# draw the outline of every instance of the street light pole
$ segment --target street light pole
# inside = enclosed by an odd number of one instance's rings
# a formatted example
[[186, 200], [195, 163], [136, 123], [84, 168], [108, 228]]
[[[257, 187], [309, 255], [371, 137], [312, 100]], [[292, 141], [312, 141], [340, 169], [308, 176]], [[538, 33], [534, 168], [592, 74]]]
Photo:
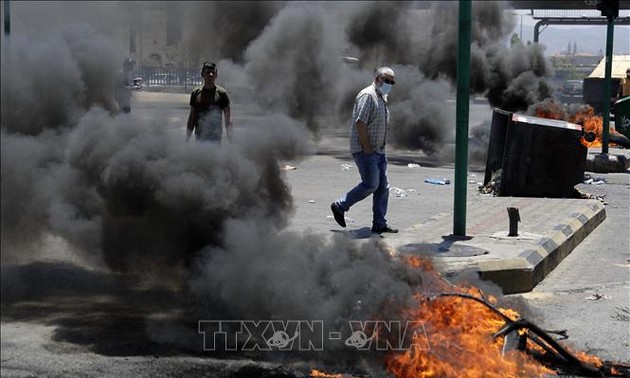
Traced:
[[9, 0], [5, 0], [4, 3], [4, 33], [5, 37], [9, 37], [10, 35], [11, 28], [10, 21], [10, 2]]
[[467, 173], [469, 106], [470, 74], [471, 39], [471, 0], [459, 0], [459, 13], [457, 75], [456, 129], [455, 158], [454, 201], [453, 235], [458, 236], [465, 236], [466, 230]]
[[[5, 70], [12, 65], [10, 57], [10, 35], [11, 31], [10, 18], [10, 1], [5, 0], [3, 9], [4, 15], [4, 39], [2, 48], [6, 63], [2, 65], [2, 76], [5, 77]], [[0, 120], [0, 122], [4, 128], [10, 122], [10, 118], [12, 107], [11, 95], [6, 83], [8, 80], [3, 80], [1, 85], [2, 99], [2, 110]]]
[[609, 128], [610, 114], [611, 84], [613, 52], [614, 22], [614, 16], [609, 15], [607, 18], [608, 23], [607, 30], [606, 47], [605, 70], [604, 93], [603, 123], [602, 126], [602, 154], [608, 154], [609, 148]]

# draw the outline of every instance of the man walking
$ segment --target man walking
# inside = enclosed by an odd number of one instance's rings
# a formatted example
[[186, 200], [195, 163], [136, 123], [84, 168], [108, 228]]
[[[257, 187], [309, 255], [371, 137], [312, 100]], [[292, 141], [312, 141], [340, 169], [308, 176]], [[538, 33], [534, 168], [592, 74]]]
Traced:
[[373, 213], [372, 232], [381, 234], [386, 232], [395, 233], [399, 230], [389, 227], [385, 218], [387, 212], [389, 193], [389, 185], [387, 177], [387, 159], [385, 153], [385, 147], [389, 121], [389, 110], [387, 106], [387, 98], [395, 82], [394, 70], [387, 67], [381, 67], [376, 72], [375, 78], [372, 84], [360, 91], [355, 100], [353, 109], [350, 142], [350, 150], [359, 171], [361, 182], [347, 193], [331, 204], [331, 209], [337, 223], [342, 227], [346, 227], [344, 214], [356, 203], [373, 194]]

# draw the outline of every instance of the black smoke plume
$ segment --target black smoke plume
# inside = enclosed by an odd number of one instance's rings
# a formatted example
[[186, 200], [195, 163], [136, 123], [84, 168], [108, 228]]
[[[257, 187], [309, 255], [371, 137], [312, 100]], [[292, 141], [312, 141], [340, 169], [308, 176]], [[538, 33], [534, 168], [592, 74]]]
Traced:
[[397, 80], [395, 97], [390, 106], [392, 130], [392, 140], [395, 145], [423, 151], [429, 155], [433, 155], [440, 152], [442, 145], [440, 141], [450, 140], [452, 132], [447, 125], [455, 124], [451, 106], [447, 104], [447, 100], [451, 86], [446, 80], [429, 80], [413, 66], [394, 66]]
[[[87, 27], [67, 27], [40, 40], [16, 39], [3, 46], [3, 76], [2, 97], [4, 107], [2, 123], [2, 241], [30, 241], [47, 232], [62, 236], [94, 260], [103, 260], [109, 268], [122, 271], [146, 270], [146, 266], [175, 266], [188, 264], [196, 252], [208, 245], [221, 245], [223, 223], [229, 219], [265, 218], [281, 227], [285, 225], [292, 208], [291, 196], [278, 167], [278, 160], [295, 158], [305, 153], [307, 137], [306, 130], [300, 122], [280, 114], [268, 114], [259, 118], [259, 124], [247, 134], [253, 139], [237, 137], [240, 143], [225, 148], [195, 143], [186, 144], [162, 125], [110, 113], [118, 69], [119, 55], [102, 35]], [[50, 61], [45, 70], [40, 67], [43, 55]], [[2, 257], [9, 258], [15, 248], [7, 248]]]
[[[396, 66], [415, 67], [418, 72], [411, 75], [424, 78], [413, 85], [435, 81], [436, 85], [423, 84], [422, 93], [431, 88], [434, 92], [430, 95], [410, 96], [411, 91], [396, 87], [390, 97], [392, 105], [398, 102], [399, 116], [392, 130], [391, 142], [397, 147], [421, 150], [431, 155], [453, 140], [452, 126], [447, 123], [455, 117], [443, 115], [454, 111], [429, 98], [442, 98], [453, 93], [456, 79], [458, 19], [456, 2], [391, 3], [373, 2], [357, 4], [298, 3], [254, 6], [247, 15], [252, 17], [241, 36], [249, 36], [247, 44], [229, 43], [231, 33], [211, 33], [215, 38], [213, 45], [247, 45], [241, 57], [217, 47], [212, 57], [243, 65], [247, 78], [247, 89], [254, 92], [261, 108], [285, 114], [305, 122], [316, 138], [322, 127], [348, 127], [352, 103], [357, 92], [372, 82], [375, 69], [381, 66]], [[472, 27], [471, 94], [486, 95], [491, 106], [513, 111], [522, 111], [532, 104], [551, 96], [551, 88], [544, 79], [551, 73], [540, 46], [508, 45], [510, 34], [515, 28], [515, 17], [507, 15], [505, 6], [498, 2], [475, 2], [473, 6]], [[203, 20], [231, 13], [227, 3], [218, 3], [194, 10], [199, 16], [194, 22], [196, 30], [206, 30], [209, 24]], [[349, 54], [360, 59], [357, 65], [343, 63], [342, 57]], [[261, 31], [255, 37], [251, 30]]]
[[298, 2], [289, 4], [273, 19], [262, 34], [245, 51], [245, 69], [255, 92], [260, 96], [263, 106], [274, 111], [278, 111], [305, 122], [313, 132], [317, 132], [324, 116], [334, 110], [336, 96], [334, 91], [337, 79], [342, 77], [347, 67], [342, 66], [342, 61], [343, 35], [339, 29], [336, 17], [321, 6]]
[[[262, 318], [320, 320], [335, 328], [346, 325], [349, 318], [369, 319], [378, 314], [385, 315], [404, 305], [411, 295], [411, 281], [418, 282], [417, 273], [396, 262], [383, 245], [371, 243], [359, 244], [340, 236], [330, 239], [320, 235], [291, 233], [283, 230], [292, 211], [290, 191], [279, 168], [280, 159], [297, 159], [306, 152], [307, 131], [304, 124], [284, 114], [270, 113], [257, 117], [255, 126], [242, 125], [242, 132], [236, 132], [234, 145], [221, 146], [202, 143], [189, 143], [160, 123], [109, 112], [100, 104], [83, 101], [92, 90], [113, 85], [117, 68], [113, 63], [100, 82], [82, 81], [81, 73], [94, 71], [93, 64], [102, 60], [80, 60], [68, 49], [57, 49], [59, 61], [68, 63], [55, 73], [58, 81], [76, 89], [77, 94], [68, 99], [69, 106], [61, 107], [63, 117], [49, 117], [46, 105], [68, 91], [64, 85], [51, 87], [50, 97], [39, 98], [32, 115], [41, 121], [37, 130], [30, 130], [9, 116], [2, 125], [2, 247], [3, 266], [20, 260], [29, 263], [24, 254], [35, 240], [38, 248], [51, 234], [64, 240], [93, 266], [127, 274], [138, 274], [155, 277], [155, 281], [173, 281], [194, 297], [211, 299], [195, 313], [214, 318]], [[37, 282], [24, 282], [16, 269], [13, 275], [3, 276], [3, 287], [9, 287], [12, 301], [19, 301], [19, 293], [33, 293]], [[22, 54], [29, 61], [45, 47], [26, 41], [13, 41], [8, 55]], [[18, 92], [18, 82], [3, 87], [3, 99]], [[18, 68], [7, 64], [2, 67], [9, 73]], [[338, 347], [329, 348], [331, 362]], [[20, 291], [15, 285], [27, 285], [28, 289]], [[89, 46], [96, 48], [97, 37]], [[31, 261], [47, 257], [37, 255]]]
[[193, 23], [192, 33], [183, 40], [184, 49], [189, 52], [191, 62], [199, 62], [205, 60], [215, 60], [228, 59], [239, 63], [243, 63], [244, 54], [249, 44], [259, 36], [270, 21], [285, 5], [285, 1], [246, 1], [222, 2], [199, 2], [183, 7], [181, 3], [175, 2], [169, 3], [169, 11], [180, 16], [179, 23]]
[[[111, 114], [110, 108], [121, 55], [95, 30], [71, 28], [61, 33], [50, 32], [39, 42], [15, 40], [2, 46], [2, 98], [11, 108], [2, 118], [2, 263], [24, 252], [23, 245], [49, 234], [61, 237], [95, 265], [117, 272], [155, 275], [162, 280], [174, 275], [193, 297], [207, 298], [207, 305], [196, 310], [209, 318], [302, 318], [327, 321], [336, 326], [353, 317], [364, 319], [388, 315], [407, 303], [420, 278], [393, 258], [381, 243], [358, 243], [339, 237], [291, 233], [284, 230], [293, 208], [290, 191], [279, 167], [280, 160], [301, 158], [308, 150], [308, 132], [333, 121], [337, 111], [346, 122], [353, 96], [372, 81], [375, 67], [386, 65], [394, 67], [399, 81], [390, 97], [395, 144], [434, 153], [452, 136], [452, 115], [443, 103], [452, 88], [452, 51], [430, 50], [431, 46], [456, 34], [456, 23], [413, 29], [414, 23], [407, 4], [394, 6], [375, 3], [345, 5], [331, 13], [331, 5], [295, 2], [283, 6], [253, 5], [247, 33], [217, 33], [209, 59], [218, 61], [222, 78], [236, 77], [249, 93], [240, 98], [255, 98], [260, 112], [252, 123], [238, 126], [234, 145], [222, 146], [185, 142], [182, 135], [175, 135], [159, 122]], [[237, 25], [240, 19], [228, 13], [241, 5], [208, 4], [208, 17], [195, 20], [197, 30], [216, 32], [211, 27], [196, 24], [225, 15]], [[503, 85], [518, 77], [527, 79], [526, 69], [514, 74], [481, 80], [479, 90]], [[343, 64], [342, 55], [355, 48], [364, 52], [359, 66]], [[372, 20], [384, 36], [362, 39], [357, 35], [368, 26], [363, 20]], [[489, 40], [504, 34], [489, 31], [477, 34], [480, 48]], [[502, 90], [527, 97], [522, 83]], [[480, 49], [485, 62], [502, 62], [488, 50]], [[417, 17], [431, 21], [434, 13]], [[430, 64], [417, 57], [434, 57]], [[536, 78], [545, 70], [531, 72]], [[225, 30], [233, 25], [220, 23]]]

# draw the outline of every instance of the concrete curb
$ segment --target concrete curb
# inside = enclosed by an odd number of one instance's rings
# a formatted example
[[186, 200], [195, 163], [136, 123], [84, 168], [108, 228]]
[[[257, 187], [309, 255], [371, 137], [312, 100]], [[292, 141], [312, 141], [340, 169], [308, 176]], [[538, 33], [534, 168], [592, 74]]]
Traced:
[[534, 249], [528, 249], [520, 253], [518, 257], [513, 259], [478, 263], [478, 270], [481, 278], [494, 282], [502, 288], [505, 294], [529, 292], [541, 281], [583, 240], [600, 224], [606, 219], [605, 207], [600, 202], [596, 202], [567, 218], [564, 223], [558, 225], [552, 233], [542, 238], [536, 243], [538, 247]]
[[[482, 279], [491, 281], [501, 287], [504, 294], [529, 292], [541, 281], [583, 240], [606, 218], [605, 206], [598, 200], [559, 200], [523, 198], [495, 198], [497, 204], [490, 208], [485, 204], [469, 204], [478, 208], [474, 210], [484, 209], [488, 211], [473, 230], [470, 237], [459, 238], [444, 236], [452, 214], [448, 213], [437, 214], [423, 223], [412, 226], [405, 234], [422, 235], [419, 240], [407, 237], [396, 240], [390, 239], [386, 241], [401, 254], [422, 254], [432, 257], [435, 268], [449, 278], [465, 272], [476, 272]], [[507, 203], [520, 204], [529, 214], [530, 220], [526, 228], [533, 232], [520, 232], [518, 237], [514, 238], [505, 237], [508, 232], [502, 229], [503, 224], [497, 224], [497, 220], [507, 218], [506, 214], [496, 213]], [[454, 256], [454, 252], [459, 252], [460, 256]]]

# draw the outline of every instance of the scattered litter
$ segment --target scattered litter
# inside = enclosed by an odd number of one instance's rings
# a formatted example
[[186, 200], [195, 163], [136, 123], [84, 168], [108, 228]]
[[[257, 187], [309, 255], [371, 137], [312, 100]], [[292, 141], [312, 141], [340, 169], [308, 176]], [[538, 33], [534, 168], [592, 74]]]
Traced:
[[477, 184], [478, 186], [478, 182], [477, 182], [473, 180], [469, 180], [468, 183], [471, 184]]
[[408, 191], [406, 192], [412, 193], [416, 191], [416, 190], [412, 188], [409, 188], [405, 190]]
[[340, 165], [341, 170], [343, 171], [347, 171], [351, 168], [353, 167], [351, 166], [353, 165], [344, 163]]
[[583, 183], [589, 185], [601, 185], [606, 183], [606, 179], [603, 177], [597, 176], [593, 177], [589, 174], [585, 174]]
[[390, 187], [390, 193], [393, 193], [397, 197], [406, 197], [407, 195], [407, 193], [403, 189], [396, 187]]
[[424, 182], [432, 184], [441, 185], [446, 185], [450, 184], [450, 180], [446, 179], [430, 178], [429, 179], [425, 179]]
[[607, 299], [611, 299], [611, 297], [603, 294], [598, 293], [594, 293], [588, 297], [584, 298], [587, 300], [593, 300]]
[[407, 164], [407, 167], [410, 168], [420, 168], [421, 166], [419, 164], [415, 163], [411, 163]]
[[593, 185], [601, 185], [606, 183], [605, 180], [606, 179], [595, 180], [592, 178], [589, 179], [585, 181], [584, 180], [584, 184]]
[[280, 169], [283, 171], [294, 170], [298, 169], [295, 167], [290, 165], [286, 165]]
[[589, 193], [583, 192], [576, 187], [577, 188], [574, 188], [575, 195], [576, 193], [575, 198], [588, 199], [594, 199], [598, 200], [604, 204], [605, 205], [607, 205], [607, 202], [605, 200], [605, 196], [597, 195]]
[[500, 191], [501, 183], [502, 169], [498, 169], [491, 174], [490, 180], [485, 183], [478, 183], [478, 189], [480, 194], [494, 196], [498, 196]]
[[315, 203], [315, 200], [312, 200], [312, 199], [307, 202], [311, 203]]
[[493, 196], [498, 195], [498, 192], [500, 183], [498, 183], [494, 181], [490, 181], [485, 185], [481, 184], [478, 184], [478, 190], [480, 194], [484, 195]]
[[473, 174], [469, 174], [470, 177], [476, 177], [476, 174], [472, 173]]

